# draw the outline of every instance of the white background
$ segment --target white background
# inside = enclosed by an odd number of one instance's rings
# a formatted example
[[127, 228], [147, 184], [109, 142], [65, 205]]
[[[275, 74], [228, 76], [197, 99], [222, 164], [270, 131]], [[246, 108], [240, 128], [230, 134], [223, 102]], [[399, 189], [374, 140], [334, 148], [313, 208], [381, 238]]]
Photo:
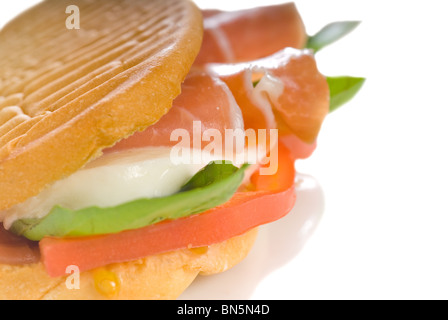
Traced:
[[[446, 6], [444, 1], [348, 1], [300, 0], [296, 4], [311, 35], [327, 23], [340, 20], [363, 20], [361, 26], [345, 39], [317, 54], [319, 69], [326, 75], [349, 75], [366, 77], [367, 81], [361, 93], [350, 103], [327, 118], [320, 136], [318, 150], [309, 160], [298, 162], [298, 170], [314, 177], [322, 187], [301, 191], [298, 206], [285, 222], [264, 228], [255, 248], [246, 261], [224, 274], [211, 278], [200, 279], [182, 298], [268, 299], [448, 299], [448, 154], [447, 149], [448, 127], [447, 77], [448, 59]], [[0, 25], [35, 1], [0, 2]], [[202, 0], [197, 2], [201, 6], [235, 9], [254, 6], [254, 1], [220, 1]], [[259, 1], [255, 4], [275, 4], [283, 1]]]

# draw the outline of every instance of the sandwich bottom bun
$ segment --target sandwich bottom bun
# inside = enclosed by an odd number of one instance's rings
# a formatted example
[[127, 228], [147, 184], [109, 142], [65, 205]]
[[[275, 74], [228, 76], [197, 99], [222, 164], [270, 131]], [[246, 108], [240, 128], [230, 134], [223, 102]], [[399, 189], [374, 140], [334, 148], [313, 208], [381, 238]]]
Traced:
[[210, 275], [223, 272], [236, 265], [246, 257], [254, 244], [257, 234], [257, 229], [254, 229], [245, 234], [208, 247], [181, 250], [153, 256], [130, 262], [114, 264], [105, 267], [82, 273], [78, 276], [74, 273], [62, 278], [52, 278], [48, 276], [42, 263], [20, 266], [0, 265], [0, 300], [145, 300], [161, 300], [176, 299], [194, 280], [199, 275]]

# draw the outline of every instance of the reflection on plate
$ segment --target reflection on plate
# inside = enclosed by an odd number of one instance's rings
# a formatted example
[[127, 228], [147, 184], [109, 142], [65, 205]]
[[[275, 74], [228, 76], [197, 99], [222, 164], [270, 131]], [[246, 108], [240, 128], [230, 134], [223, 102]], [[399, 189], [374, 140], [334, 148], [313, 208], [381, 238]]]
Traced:
[[[193, 283], [178, 299], [182, 300], [227, 300], [231, 299], [238, 300], [247, 300], [251, 299], [259, 283], [272, 272], [280, 268], [292, 260], [298, 255], [317, 226], [324, 212], [324, 195], [322, 189], [313, 177], [301, 174], [297, 174], [296, 182], [297, 202], [293, 209], [286, 217], [273, 223], [260, 227], [257, 240], [252, 250], [245, 260], [233, 268], [223, 273], [210, 276], [199, 276]], [[280, 290], [283, 284], [278, 284], [279, 288], [272, 288]], [[272, 295], [265, 299], [275, 299]]]

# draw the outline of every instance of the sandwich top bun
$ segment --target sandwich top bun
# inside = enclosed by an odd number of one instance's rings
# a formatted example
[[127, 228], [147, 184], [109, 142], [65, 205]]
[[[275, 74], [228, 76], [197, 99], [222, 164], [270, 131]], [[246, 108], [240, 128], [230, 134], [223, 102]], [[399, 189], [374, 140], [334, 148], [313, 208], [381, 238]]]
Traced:
[[[158, 121], [170, 108], [173, 100], [180, 92], [180, 86], [199, 51], [202, 39], [202, 16], [198, 8], [189, 0], [46, 0], [22, 14], [5, 26], [0, 32], [0, 142], [0, 210], [6, 209], [38, 194], [48, 185], [77, 171], [90, 160], [99, 156], [102, 150]], [[79, 29], [67, 28], [67, 6], [76, 5], [79, 9]]]

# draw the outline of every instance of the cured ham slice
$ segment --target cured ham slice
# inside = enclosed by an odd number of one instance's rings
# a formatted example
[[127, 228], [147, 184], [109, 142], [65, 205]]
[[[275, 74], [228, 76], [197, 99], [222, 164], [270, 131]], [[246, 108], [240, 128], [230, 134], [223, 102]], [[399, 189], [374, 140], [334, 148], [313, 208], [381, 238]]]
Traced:
[[248, 61], [268, 56], [286, 47], [303, 48], [307, 40], [304, 24], [293, 2], [285, 4], [231, 12], [225, 12], [214, 10], [203, 10], [204, 22], [204, 38], [201, 50], [195, 62], [195, 66], [201, 66], [207, 63], [230, 63]]
[[0, 264], [19, 265], [35, 263], [39, 261], [40, 257], [39, 249], [37, 244], [22, 237], [17, 236], [8, 231], [4, 229], [3, 225], [0, 222]]
[[[274, 120], [265, 103], [269, 102], [275, 115], [287, 126], [286, 134], [288, 130], [293, 133], [304, 142], [311, 144], [315, 142], [323, 121], [329, 110], [329, 90], [325, 77], [318, 71], [314, 57], [310, 51], [287, 48], [271, 56], [258, 60], [246, 63], [232, 64], [209, 64], [206, 68], [208, 72], [221, 78], [229, 87], [234, 94], [238, 104], [241, 108], [246, 127], [253, 128], [265, 127], [270, 128]], [[253, 81], [257, 78], [261, 79], [255, 87]]]
[[163, 117], [154, 125], [142, 132], [139, 132], [128, 138], [123, 140], [113, 147], [105, 151], [112, 152], [134, 148], [138, 148], [152, 146], [173, 146], [179, 143], [177, 140], [173, 140], [171, 135], [175, 129], [184, 129], [188, 131], [191, 137], [193, 136], [194, 121], [201, 121], [201, 132], [210, 129], [216, 129], [223, 133], [225, 129], [239, 129], [244, 130], [244, 124], [241, 112], [231, 92], [225, 83], [218, 78], [202, 72], [193, 72], [187, 78], [182, 87], [182, 94], [174, 101], [173, 106], [167, 114]]
[[[329, 89], [325, 78], [318, 70], [313, 56], [310, 51], [287, 48], [271, 56], [246, 63], [232, 64], [208, 64], [205, 68], [206, 72], [194, 72], [189, 75], [182, 88], [182, 94], [175, 100], [172, 108], [160, 121], [146, 130], [135, 134], [106, 151], [111, 152], [133, 148], [153, 146], [175, 146], [178, 140], [172, 140], [171, 134], [176, 129], [186, 129], [193, 135], [193, 121], [201, 121], [202, 129], [216, 129], [223, 133], [225, 129], [275, 129], [281, 122], [280, 135], [294, 135], [307, 144], [313, 144], [316, 140], [323, 121], [329, 110]], [[307, 148], [312, 152], [315, 148]]]

